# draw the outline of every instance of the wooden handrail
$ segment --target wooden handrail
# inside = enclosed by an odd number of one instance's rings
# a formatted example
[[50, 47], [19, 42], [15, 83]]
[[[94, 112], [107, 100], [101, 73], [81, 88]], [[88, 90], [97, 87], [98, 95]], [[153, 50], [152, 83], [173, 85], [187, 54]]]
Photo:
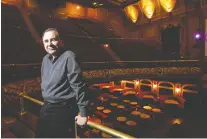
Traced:
[[22, 96], [22, 97], [35, 103], [42, 106], [44, 103], [43, 102], [33, 98], [29, 96], [25, 95], [21, 93], [20, 96]]

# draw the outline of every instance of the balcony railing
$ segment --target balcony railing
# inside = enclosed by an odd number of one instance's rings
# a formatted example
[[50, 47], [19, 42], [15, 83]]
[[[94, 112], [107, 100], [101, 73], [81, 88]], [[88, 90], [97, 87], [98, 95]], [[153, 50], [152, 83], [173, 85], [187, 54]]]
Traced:
[[[109, 134], [115, 137], [127, 139], [133, 139], [136, 137], [131, 136], [116, 130], [105, 126], [100, 124], [98, 124], [90, 120], [90, 117], [89, 120], [87, 123], [87, 125], [93, 128], [97, 129], [101, 131]], [[21, 110], [20, 115], [23, 116], [26, 112], [24, 108], [24, 99], [26, 99], [32, 102], [34, 102], [34, 103], [42, 106], [44, 104], [43, 102], [33, 98], [29, 96], [25, 95], [22, 93], [19, 95], [21, 96], [20, 101]], [[75, 135], [77, 135], [77, 125], [74, 127], [76, 127], [75, 132], [76, 132]]]

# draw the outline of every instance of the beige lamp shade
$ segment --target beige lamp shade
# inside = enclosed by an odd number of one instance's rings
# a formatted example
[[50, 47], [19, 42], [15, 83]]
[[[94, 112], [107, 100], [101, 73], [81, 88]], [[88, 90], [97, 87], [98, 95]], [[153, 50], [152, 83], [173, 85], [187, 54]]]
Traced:
[[135, 5], [130, 5], [124, 8], [124, 10], [126, 15], [130, 18], [133, 23], [137, 23], [135, 22], [137, 21], [139, 16], [139, 12]]
[[155, 9], [155, 4], [153, 0], [141, 0], [141, 4], [140, 2], [142, 9], [143, 13], [145, 14], [147, 18], [151, 19], [154, 13]]
[[160, 0], [160, 4], [166, 12], [171, 12], [173, 10], [176, 3], [176, 0]]

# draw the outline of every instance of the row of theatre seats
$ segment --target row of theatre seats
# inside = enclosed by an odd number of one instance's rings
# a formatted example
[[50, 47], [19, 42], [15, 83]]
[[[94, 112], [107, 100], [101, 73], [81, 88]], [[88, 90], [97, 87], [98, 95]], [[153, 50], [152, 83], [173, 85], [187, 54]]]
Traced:
[[[179, 126], [179, 130], [174, 131], [176, 126], [181, 124], [183, 118], [187, 123], [187, 118], [185, 117], [189, 111], [185, 109], [188, 108], [187, 102], [191, 99], [196, 101], [196, 96], [199, 94], [197, 90], [197, 86], [193, 84], [182, 84], [170, 82], [152, 80], [148, 79], [138, 79], [134, 80], [123, 80], [100, 83], [91, 85], [89, 88], [97, 93], [97, 97], [93, 99], [90, 105], [90, 115], [96, 118], [97, 123], [106, 125], [115, 129], [136, 137], [160, 137], [187, 136], [187, 132], [185, 128], [184, 131], [180, 130], [180, 126]], [[90, 137], [94, 136], [98, 138], [100, 136], [108, 138], [112, 138], [112, 136], [103, 134], [103, 133], [92, 128], [91, 131], [85, 131], [83, 137]], [[173, 130], [166, 131], [171, 128]], [[191, 109], [191, 112], [196, 112]]]
[[198, 93], [198, 89], [197, 85], [193, 84], [184, 84], [169, 82], [162, 81], [158, 81], [147, 79], [139, 79], [137, 80], [124, 80], [116, 82], [113, 81], [108, 83], [104, 83], [92, 85], [91, 88], [97, 87], [108, 92], [114, 93], [119, 92], [126, 96], [129, 95], [133, 95], [140, 98], [145, 99], [150, 99], [154, 101], [152, 102], [161, 102], [169, 104], [177, 104], [179, 107], [184, 108], [185, 104], [191, 103], [191, 102], [196, 100], [196, 97]]

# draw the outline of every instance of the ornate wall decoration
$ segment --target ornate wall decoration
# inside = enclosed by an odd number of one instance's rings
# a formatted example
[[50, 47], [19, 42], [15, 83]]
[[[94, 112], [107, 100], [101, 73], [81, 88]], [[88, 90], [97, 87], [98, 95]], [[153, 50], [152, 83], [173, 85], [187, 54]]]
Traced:
[[125, 69], [111, 69], [110, 72], [110, 76], [118, 76], [122, 75], [120, 76], [127, 75], [148, 75], [146, 76], [155, 75], [156, 73], [156, 72], [154, 68], [129, 68]]
[[94, 78], [101, 78], [101, 77], [105, 78], [106, 76], [106, 71], [102, 70], [92, 70], [88, 71], [84, 71], [83, 73], [83, 77], [87, 79]]
[[112, 77], [127, 76], [125, 77], [136, 75], [144, 77], [157, 76], [194, 76], [199, 75], [201, 71], [199, 67], [157, 67], [153, 68], [132, 68], [114, 69], [94, 70], [85, 71], [84, 70], [83, 75], [86, 79], [97, 78], [103, 78]]
[[162, 76], [164, 72], [163, 69], [163, 68], [158, 67], [157, 69], [156, 67], [156, 72], [158, 76]]
[[176, 73], [182, 75], [188, 75], [190, 72], [190, 68], [183, 67], [181, 68], [182, 67], [176, 68], [177, 67], [173, 67], [168, 69], [168, 73], [173, 73], [171, 74]]
[[196, 74], [201, 72], [201, 69], [198, 67], [192, 67], [190, 72], [194, 75], [196, 75]]

